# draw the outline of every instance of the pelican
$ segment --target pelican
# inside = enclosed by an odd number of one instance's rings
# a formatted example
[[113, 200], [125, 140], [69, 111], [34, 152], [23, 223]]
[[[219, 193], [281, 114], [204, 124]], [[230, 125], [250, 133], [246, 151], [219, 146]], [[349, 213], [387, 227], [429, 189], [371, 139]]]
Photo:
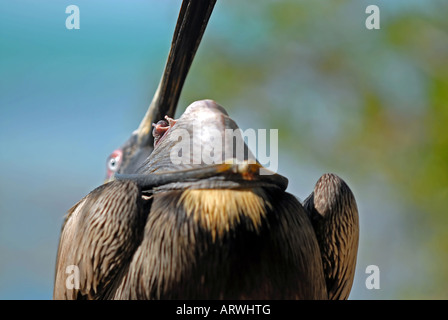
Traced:
[[[317, 182], [313, 191], [303, 204], [293, 195], [287, 192], [288, 178], [261, 167], [238, 132], [239, 127], [222, 106], [211, 100], [196, 101], [189, 106], [178, 120], [173, 117], [182, 85], [214, 5], [214, 1], [185, 1], [182, 6], [165, 72], [152, 102], [141, 124], [128, 141], [112, 155], [106, 183], [93, 190], [70, 209], [63, 224], [57, 256], [53, 299], [347, 299], [353, 283], [358, 247], [359, 230], [358, 211], [354, 195], [346, 183], [335, 174], [324, 174]], [[179, 63], [184, 71], [172, 73], [175, 59], [176, 38], [188, 29], [188, 16], [195, 16], [197, 34], [182, 46], [190, 46], [190, 55]], [[231, 139], [225, 139], [228, 130], [234, 133]]]

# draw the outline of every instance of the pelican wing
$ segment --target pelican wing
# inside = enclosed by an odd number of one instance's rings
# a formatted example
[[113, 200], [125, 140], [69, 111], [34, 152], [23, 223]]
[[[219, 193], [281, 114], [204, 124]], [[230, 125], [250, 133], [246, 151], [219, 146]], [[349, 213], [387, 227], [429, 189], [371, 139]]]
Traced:
[[354, 195], [346, 183], [336, 175], [332, 174], [325, 174], [317, 182], [313, 192], [304, 202], [304, 206], [311, 221], [319, 243], [328, 293], [330, 299], [335, 300], [348, 298], [352, 287], [355, 270], [358, 247], [359, 231], [359, 224], [358, 211]]
[[97, 299], [103, 297], [108, 290], [112, 290], [117, 278], [127, 267], [132, 256], [142, 239], [144, 226], [149, 209], [149, 201], [143, 199], [139, 188], [133, 181], [114, 181], [96, 188], [69, 210], [62, 229], [57, 257], [54, 293], [54, 299]]

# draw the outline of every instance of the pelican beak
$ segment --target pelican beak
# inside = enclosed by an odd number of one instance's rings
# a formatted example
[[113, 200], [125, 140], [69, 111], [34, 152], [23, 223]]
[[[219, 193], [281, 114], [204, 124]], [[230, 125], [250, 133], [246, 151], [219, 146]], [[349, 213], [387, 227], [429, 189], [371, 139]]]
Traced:
[[205, 30], [215, 4], [217, 0], [206, 1], [184, 0], [180, 10], [169, 53], [164, 72], [152, 101], [147, 111], [138, 128], [122, 147], [123, 155], [120, 167], [118, 168], [117, 173], [133, 173], [151, 153], [154, 148], [154, 138], [152, 134], [153, 124], [160, 120], [165, 116], [174, 117], [176, 109], [183, 85]]
[[154, 138], [152, 134], [153, 125], [164, 116], [174, 117], [176, 109], [183, 85], [207, 25], [215, 4], [216, 0], [205, 1], [185, 0], [182, 3], [172, 41], [170, 50], [163, 74], [157, 89], [150, 105], [138, 128], [133, 132], [128, 140], [118, 149], [122, 153], [119, 166], [115, 167], [114, 170], [109, 170], [110, 159], [113, 157], [113, 153], [109, 156], [107, 172], [105, 183], [113, 180], [116, 173], [135, 173], [136, 171], [152, 152], [154, 148]]

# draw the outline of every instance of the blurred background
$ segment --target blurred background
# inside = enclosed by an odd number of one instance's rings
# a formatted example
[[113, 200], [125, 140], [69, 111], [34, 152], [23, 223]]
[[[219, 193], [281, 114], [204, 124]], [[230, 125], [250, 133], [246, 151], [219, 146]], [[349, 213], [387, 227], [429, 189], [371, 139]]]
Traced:
[[[279, 128], [279, 172], [290, 179], [288, 190], [302, 200], [308, 196], [320, 176], [326, 172], [335, 172], [348, 183], [356, 197], [360, 215], [360, 241], [356, 275], [350, 299], [448, 299], [448, 263], [448, 2], [441, 0], [362, 1], [358, 0], [320, 1], [260, 0], [256, 1], [218, 0], [184, 88], [177, 115], [195, 100], [210, 98], [220, 103], [243, 130], [250, 128]], [[49, 1], [0, 0], [0, 236], [0, 299], [51, 299], [56, 255], [61, 226], [66, 211], [85, 195], [104, 181], [106, 157], [125, 141], [138, 125], [151, 100], [163, 70], [180, 6], [181, 0], [143, 0], [121, 1], [101, 0]], [[373, 4], [380, 8], [380, 30], [369, 30], [365, 27], [366, 7]], [[67, 30], [65, 8], [73, 3], [80, 8], [80, 30]], [[380, 270], [380, 289], [366, 289], [367, 265], [377, 265]]]

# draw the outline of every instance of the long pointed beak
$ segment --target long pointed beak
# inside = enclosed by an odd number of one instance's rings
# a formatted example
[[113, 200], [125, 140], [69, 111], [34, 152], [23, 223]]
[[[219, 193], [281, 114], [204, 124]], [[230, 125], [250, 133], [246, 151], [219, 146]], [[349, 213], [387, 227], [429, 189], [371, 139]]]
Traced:
[[137, 143], [140, 148], [148, 145], [152, 146], [153, 142], [153, 138], [151, 134], [152, 127], [152, 123], [163, 118], [166, 114], [170, 117], [174, 117], [176, 108], [181, 92], [183, 85], [203, 35], [215, 4], [217, 0], [184, 0], [181, 7], [170, 50], [164, 72], [156, 92], [147, 112], [144, 117], [137, 131]]
[[[108, 164], [107, 174], [105, 182], [111, 181], [114, 177], [115, 173], [125, 174], [130, 174], [135, 173], [144, 160], [151, 154], [154, 148], [154, 139], [152, 133], [152, 124], [160, 120], [165, 116], [174, 117], [176, 109], [183, 85], [207, 25], [215, 4], [217, 0], [183, 0], [179, 14], [164, 72], [152, 101], [145, 115], [138, 128], [123, 145], [112, 153], [108, 159], [107, 166]], [[116, 154], [120, 155], [118, 158]]]

